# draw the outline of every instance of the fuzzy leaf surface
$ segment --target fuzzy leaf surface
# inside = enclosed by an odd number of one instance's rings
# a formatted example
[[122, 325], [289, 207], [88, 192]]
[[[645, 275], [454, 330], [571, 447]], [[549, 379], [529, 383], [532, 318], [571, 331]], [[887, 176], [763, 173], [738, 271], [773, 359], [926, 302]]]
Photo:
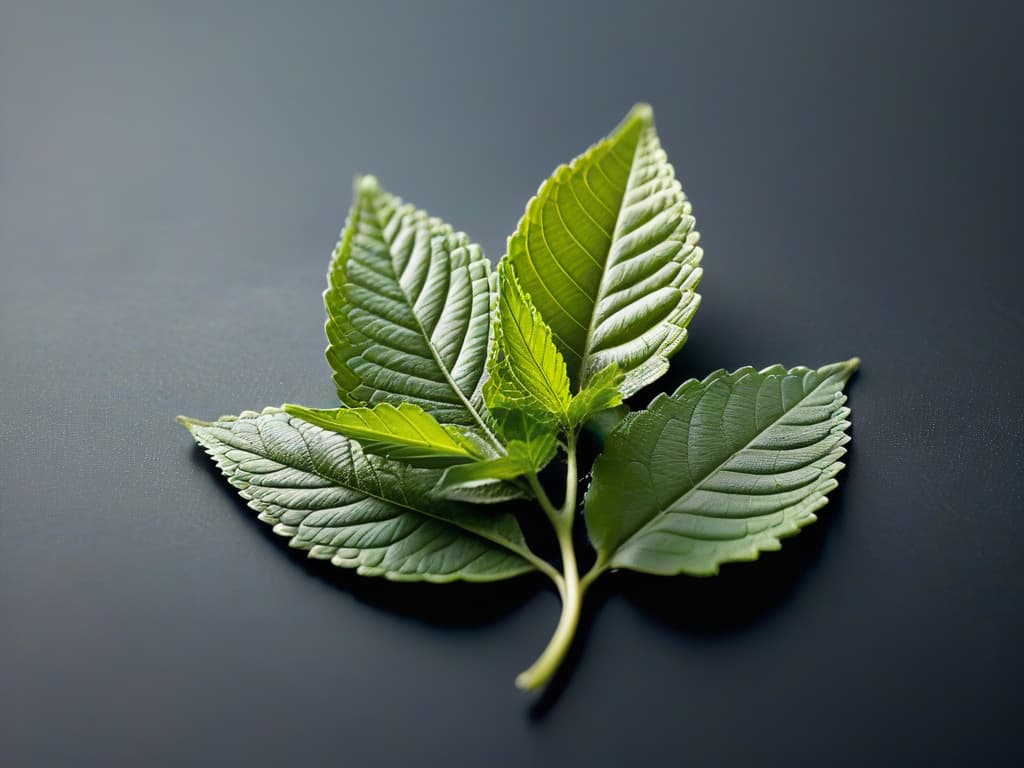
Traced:
[[849, 424], [843, 388], [859, 362], [854, 360], [813, 370], [775, 366], [759, 371], [747, 367], [731, 373], [719, 370], [702, 381], [688, 380], [672, 395], [659, 395], [647, 410], [630, 414], [613, 432], [596, 462], [584, 509], [588, 532], [598, 552], [598, 568], [624, 568], [656, 574], [714, 575], [723, 562], [756, 559], [759, 552], [779, 549], [780, 541], [816, 519], [814, 512], [827, 502], [826, 494], [836, 487]]
[[430, 492], [440, 474], [436, 471], [416, 469], [364, 454], [356, 442], [308, 423], [277, 408], [266, 408], [262, 413], [246, 412], [210, 423], [180, 419], [262, 521], [274, 526], [273, 531], [289, 538], [289, 545], [358, 573], [405, 581], [494, 581], [519, 575], [534, 569], [521, 531], [513, 515], [435, 499]]
[[487, 356], [492, 298], [490, 268], [479, 247], [451, 227], [382, 190], [373, 177], [364, 177], [356, 183], [354, 204], [333, 256], [325, 299], [327, 314], [328, 357], [340, 400], [348, 406], [411, 402], [434, 416], [439, 423], [474, 427], [487, 434], [480, 390]]
[[429, 413], [410, 403], [403, 403], [396, 407], [387, 402], [368, 408], [312, 409], [289, 404], [284, 407], [288, 413], [326, 430], [337, 432], [357, 441], [364, 452], [407, 463], [413, 466], [439, 468], [478, 460], [487, 456], [486, 452], [462, 435], [457, 427], [440, 425]]
[[611, 364], [618, 364], [624, 375], [621, 392], [627, 397], [666, 372], [669, 358], [685, 341], [687, 325], [697, 309], [701, 254], [691, 208], [657, 139], [650, 106], [638, 104], [612, 134], [567, 165], [557, 169], [529, 203], [517, 229], [509, 241], [508, 256], [524, 288], [553, 332], [554, 340], [566, 362], [574, 393], [583, 388], [593, 376]]

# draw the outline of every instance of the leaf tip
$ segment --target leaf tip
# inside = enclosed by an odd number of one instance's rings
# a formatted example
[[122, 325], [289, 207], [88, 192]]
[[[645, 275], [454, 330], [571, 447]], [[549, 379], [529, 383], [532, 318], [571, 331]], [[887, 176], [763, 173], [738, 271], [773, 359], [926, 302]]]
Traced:
[[647, 123], [652, 123], [654, 118], [653, 108], [649, 103], [641, 102], [634, 105], [629, 114], [626, 120], [638, 120]]
[[191, 432], [195, 427], [210, 426], [210, 422], [207, 422], [181, 415], [177, 415], [175, 419], [177, 423], [178, 423], [187, 429]]
[[859, 368], [861, 364], [861, 359], [855, 356], [843, 362], [835, 364], [835, 368], [841, 371], [844, 381], [849, 380]]
[[362, 194], [372, 194], [378, 192], [380, 189], [379, 181], [376, 177], [370, 174], [357, 176], [355, 180], [354, 185], [356, 192]]

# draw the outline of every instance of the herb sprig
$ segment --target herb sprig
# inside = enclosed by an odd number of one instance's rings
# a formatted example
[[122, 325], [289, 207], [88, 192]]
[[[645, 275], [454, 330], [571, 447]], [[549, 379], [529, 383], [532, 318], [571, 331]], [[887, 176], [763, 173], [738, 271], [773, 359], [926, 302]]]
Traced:
[[[531, 201], [495, 270], [466, 235], [384, 191], [372, 176], [356, 180], [354, 204], [333, 255], [326, 294], [328, 357], [342, 408], [316, 409], [290, 405], [206, 421], [178, 417], [263, 521], [297, 548], [363, 575], [402, 581], [496, 581], [539, 570], [552, 580], [562, 599], [563, 611], [547, 649], [515, 681], [524, 689], [540, 688], [552, 677], [573, 641], [585, 593], [598, 577], [617, 568], [664, 575], [711, 575], [728, 561], [753, 560], [814, 520], [843, 465], [849, 414], [842, 388], [858, 366], [857, 358], [819, 368], [743, 368], [689, 381], [631, 414], [623, 401], [659, 378], [687, 337], [687, 326], [697, 309], [702, 255], [692, 209], [656, 136], [651, 107], [638, 104], [611, 134], [548, 178]], [[581, 430], [596, 417], [614, 420], [581, 502], [578, 446]], [[521, 515], [545, 515], [560, 546], [557, 567], [531, 549], [519, 526]], [[593, 566], [581, 574], [573, 533], [582, 524], [594, 551]], [[553, 500], [539, 475], [564, 470], [564, 491]]]

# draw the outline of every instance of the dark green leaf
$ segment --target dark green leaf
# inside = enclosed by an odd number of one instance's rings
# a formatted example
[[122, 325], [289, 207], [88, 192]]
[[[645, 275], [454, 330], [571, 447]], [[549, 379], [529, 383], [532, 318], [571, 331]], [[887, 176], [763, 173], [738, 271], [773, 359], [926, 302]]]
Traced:
[[584, 507], [588, 531], [598, 551], [598, 568], [625, 568], [659, 574], [712, 575], [724, 561], [755, 559], [760, 551], [779, 549], [779, 539], [816, 520], [814, 512], [826, 503], [826, 494], [836, 486], [849, 424], [843, 386], [859, 363], [853, 360], [813, 370], [775, 366], [759, 372], [749, 367], [730, 373], [719, 371], [702, 381], [688, 380], [671, 396], [659, 395], [647, 410], [630, 414], [612, 434], [596, 464]]

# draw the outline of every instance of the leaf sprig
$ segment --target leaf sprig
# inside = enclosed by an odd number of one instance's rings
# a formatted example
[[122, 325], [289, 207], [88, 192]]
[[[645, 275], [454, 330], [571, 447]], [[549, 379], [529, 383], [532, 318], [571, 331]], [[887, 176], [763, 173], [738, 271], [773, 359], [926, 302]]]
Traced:
[[[700, 302], [701, 250], [692, 209], [658, 140], [650, 107], [638, 104], [610, 135], [549, 178], [530, 202], [495, 271], [467, 236], [384, 191], [372, 176], [356, 180], [354, 204], [332, 258], [326, 295], [328, 356], [342, 408], [316, 409], [292, 405], [205, 421], [178, 417], [255, 511], [294, 547], [364, 575], [407, 581], [496, 581], [539, 570], [552, 580], [562, 599], [563, 612], [547, 649], [515, 682], [524, 689], [537, 689], [551, 678], [573, 641], [585, 592], [601, 574], [621, 568], [662, 575], [711, 575], [725, 562], [755, 559], [812, 521], [836, 483], [849, 425], [844, 386], [859, 364], [856, 358], [817, 369], [773, 367], [714, 372], [702, 381], [692, 380], [620, 419], [594, 463], [581, 510], [577, 446], [582, 428], [664, 374]], [[522, 499], [533, 500], [550, 523], [561, 554], [557, 567], [532, 550], [520, 529], [520, 516], [539, 514]], [[561, 455], [566, 479], [560, 505], [553, 502], [538, 475]], [[581, 522], [594, 549], [593, 567], [581, 575], [572, 532]]]

